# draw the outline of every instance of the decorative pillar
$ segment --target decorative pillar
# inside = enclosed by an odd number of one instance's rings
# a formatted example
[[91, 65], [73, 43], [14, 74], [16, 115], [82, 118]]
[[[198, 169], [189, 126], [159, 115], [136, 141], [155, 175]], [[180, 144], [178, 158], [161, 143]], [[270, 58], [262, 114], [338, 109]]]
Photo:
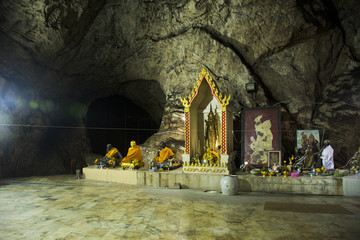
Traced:
[[222, 116], [221, 127], [222, 129], [221, 134], [222, 132], [221, 141], [221, 146], [222, 146], [221, 150], [221, 154], [227, 154], [227, 124], [226, 111], [226, 107], [222, 107]]
[[229, 103], [231, 97], [230, 94], [227, 98], [225, 95], [222, 99], [220, 95], [221, 102], [222, 118], [221, 124], [222, 130], [221, 142], [222, 146], [221, 154], [227, 154], [227, 144], [228, 146], [227, 139], [227, 106]]
[[185, 107], [185, 154], [190, 154], [190, 116], [189, 107]]

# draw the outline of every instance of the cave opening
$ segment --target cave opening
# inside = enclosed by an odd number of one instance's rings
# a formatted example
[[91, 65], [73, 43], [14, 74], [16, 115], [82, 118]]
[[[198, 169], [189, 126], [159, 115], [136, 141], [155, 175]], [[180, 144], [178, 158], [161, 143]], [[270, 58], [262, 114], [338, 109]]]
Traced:
[[130, 141], [135, 140], [137, 144], [142, 144], [151, 136], [158, 131], [160, 125], [144, 109], [138, 106], [126, 97], [118, 95], [111, 96], [97, 99], [90, 104], [86, 116], [87, 133], [89, 137], [91, 146], [93, 153], [104, 155], [106, 150], [106, 145], [111, 144], [117, 148], [123, 156], [126, 156], [128, 148], [130, 147]]

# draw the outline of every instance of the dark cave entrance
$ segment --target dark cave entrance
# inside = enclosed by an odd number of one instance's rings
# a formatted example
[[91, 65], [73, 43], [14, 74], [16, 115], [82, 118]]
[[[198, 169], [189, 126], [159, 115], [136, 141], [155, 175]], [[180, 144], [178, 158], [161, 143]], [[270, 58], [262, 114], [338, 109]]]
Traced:
[[135, 104], [130, 100], [122, 96], [117, 95], [95, 100], [90, 105], [86, 116], [87, 132], [91, 143], [92, 151], [97, 154], [104, 155], [106, 150], [106, 145], [111, 144], [119, 150], [123, 156], [125, 156], [130, 145], [130, 141], [135, 140], [137, 144], [142, 144], [151, 136], [158, 131], [159, 125], [146, 111]]

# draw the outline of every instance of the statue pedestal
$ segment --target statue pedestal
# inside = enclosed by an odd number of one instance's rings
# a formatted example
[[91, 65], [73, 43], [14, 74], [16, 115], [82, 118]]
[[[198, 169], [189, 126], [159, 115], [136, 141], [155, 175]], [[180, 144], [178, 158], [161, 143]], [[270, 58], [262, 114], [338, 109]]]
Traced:
[[183, 163], [188, 162], [189, 164], [190, 160], [190, 154], [182, 154], [182, 157]]
[[192, 165], [186, 165], [188, 166], [183, 166], [183, 173], [194, 174], [203, 174], [220, 175], [228, 175], [229, 173], [227, 167], [228, 166], [210, 166]]
[[229, 155], [227, 154], [221, 154], [220, 157], [220, 163], [226, 163], [227, 164], [228, 163]]

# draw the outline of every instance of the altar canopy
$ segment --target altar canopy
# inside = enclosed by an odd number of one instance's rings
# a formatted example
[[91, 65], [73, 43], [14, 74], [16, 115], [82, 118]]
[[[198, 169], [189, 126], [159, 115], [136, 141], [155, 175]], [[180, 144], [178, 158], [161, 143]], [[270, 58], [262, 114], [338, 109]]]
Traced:
[[219, 163], [228, 163], [228, 153], [233, 150], [232, 132], [233, 126], [232, 120], [233, 116], [228, 105], [231, 96], [222, 95], [218, 89], [214, 81], [207, 70], [203, 68], [198, 77], [191, 93], [188, 97], [182, 98], [180, 97], [182, 103], [183, 103], [185, 115], [185, 152], [183, 155], [183, 161], [187, 162], [194, 158], [201, 158], [206, 152], [208, 150], [215, 152], [220, 156]]

